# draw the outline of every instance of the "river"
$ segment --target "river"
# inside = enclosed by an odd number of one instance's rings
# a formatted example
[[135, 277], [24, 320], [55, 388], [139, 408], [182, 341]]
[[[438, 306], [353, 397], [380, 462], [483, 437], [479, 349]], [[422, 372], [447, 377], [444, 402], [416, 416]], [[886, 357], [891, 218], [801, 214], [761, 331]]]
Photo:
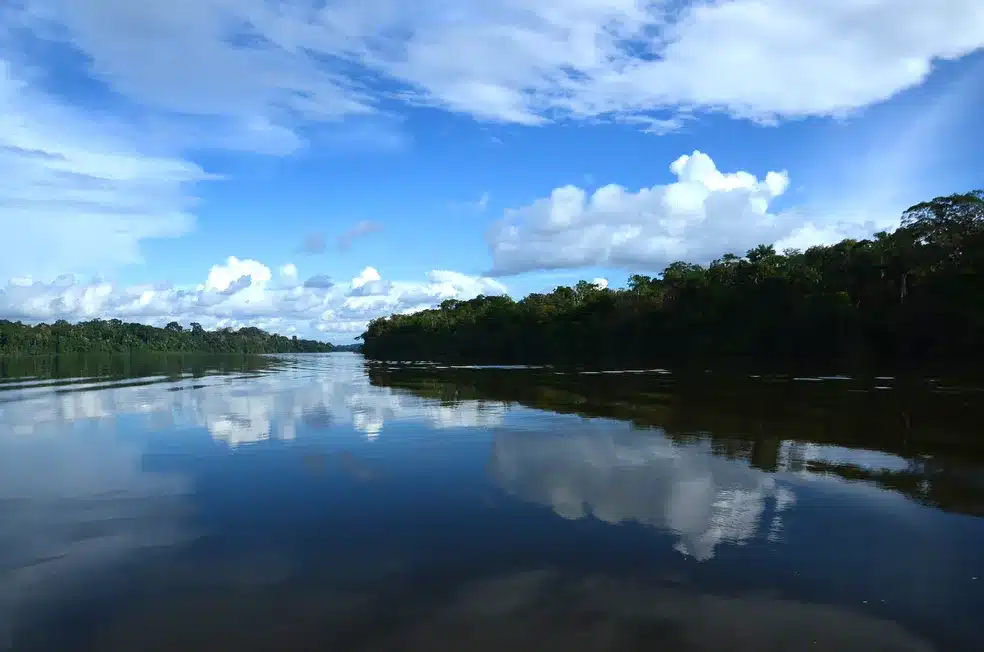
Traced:
[[184, 651], [250, 650], [537, 650], [823, 650], [959, 652], [984, 649], [984, 408], [980, 388], [936, 379], [746, 376], [636, 369], [604, 373], [548, 368], [485, 368], [367, 362], [355, 353], [248, 358], [179, 356], [7, 360], [0, 369], [0, 650]]

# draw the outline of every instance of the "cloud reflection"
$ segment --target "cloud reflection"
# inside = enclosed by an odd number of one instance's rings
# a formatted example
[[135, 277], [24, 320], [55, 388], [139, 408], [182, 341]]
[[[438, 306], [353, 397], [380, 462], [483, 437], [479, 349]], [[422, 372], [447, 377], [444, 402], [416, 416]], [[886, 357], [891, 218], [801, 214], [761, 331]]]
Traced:
[[678, 538], [675, 549], [700, 561], [712, 558], [719, 543], [743, 545], [758, 535], [767, 516], [770, 538], [780, 537], [783, 513], [796, 503], [792, 490], [778, 485], [771, 475], [741, 463], [712, 454], [710, 441], [683, 446], [671, 442], [659, 431], [628, 431], [616, 424], [601, 427], [587, 425], [565, 434], [504, 432], [496, 436], [490, 473], [504, 489], [522, 499], [547, 506], [568, 520], [591, 516], [607, 523], [635, 522], [674, 533]]
[[142, 450], [119, 440], [111, 433], [35, 433], [31, 436], [9, 437], [10, 424], [5, 421], [0, 436], [0, 649], [5, 649], [16, 623], [31, 619], [46, 605], [52, 605], [82, 587], [89, 597], [107, 585], [106, 569], [143, 551], [180, 542], [191, 535], [184, 524], [185, 498], [191, 490], [190, 483], [178, 475], [143, 473], [140, 461]]
[[436, 429], [496, 426], [501, 422], [506, 410], [504, 402], [466, 401], [450, 406], [370, 384], [359, 356], [343, 354], [295, 359], [293, 364], [274, 372], [184, 379], [164, 382], [133, 381], [111, 385], [92, 383], [61, 387], [61, 391], [35, 384], [8, 389], [0, 395], [0, 436], [61, 430], [68, 424], [86, 420], [114, 420], [126, 415], [151, 415], [159, 428], [205, 427], [214, 439], [236, 446], [272, 439], [289, 440], [295, 437], [298, 427], [318, 429], [348, 425], [369, 439], [378, 438], [388, 420], [419, 420]]
[[[134, 553], [183, 541], [191, 536], [185, 517], [191, 480], [178, 474], [147, 473], [143, 467], [143, 444], [138, 435], [154, 429], [177, 433], [184, 429], [205, 428], [215, 440], [238, 446], [270, 439], [293, 440], [299, 429], [318, 430], [348, 426], [370, 439], [378, 437], [390, 420], [418, 420], [436, 429], [493, 426], [500, 423], [506, 410], [503, 403], [468, 401], [452, 407], [387, 388], [371, 386], [358, 356], [337, 355], [322, 357], [299, 357], [272, 372], [195, 377], [147, 377], [114, 382], [100, 379], [6, 380], [0, 390], [0, 649], [5, 649], [15, 628], [81, 589], [91, 578], [107, 576], [107, 570], [133, 557]], [[339, 459], [344, 469], [360, 479], [370, 479], [374, 472], [346, 458]]]

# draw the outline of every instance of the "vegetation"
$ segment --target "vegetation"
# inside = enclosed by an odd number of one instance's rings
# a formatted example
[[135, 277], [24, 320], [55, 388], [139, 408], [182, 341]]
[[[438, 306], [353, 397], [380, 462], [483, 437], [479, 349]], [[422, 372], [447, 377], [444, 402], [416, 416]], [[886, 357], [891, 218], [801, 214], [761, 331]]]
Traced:
[[365, 355], [375, 359], [457, 361], [499, 363], [566, 363], [589, 366], [677, 365], [732, 362], [755, 365], [793, 364], [806, 366], [893, 369], [952, 368], [984, 357], [984, 190], [938, 198], [908, 208], [897, 231], [876, 233], [870, 240], [844, 240], [834, 245], [779, 252], [764, 244], [740, 256], [728, 253], [706, 267], [679, 261], [668, 266], [659, 277], [632, 275], [625, 290], [601, 289], [583, 280], [573, 287], [559, 287], [549, 294], [532, 294], [518, 302], [506, 296], [481, 296], [469, 301], [446, 300], [436, 309], [374, 320], [363, 335]]
[[131, 352], [138, 351], [230, 353], [243, 354], [299, 352], [325, 352], [335, 350], [331, 344], [268, 333], [258, 328], [250, 327], [234, 330], [229, 328], [207, 331], [198, 323], [192, 323], [188, 330], [175, 321], [162, 328], [114, 320], [95, 320], [73, 324], [63, 320], [50, 324], [29, 325], [0, 319], [0, 355], [42, 355], [46, 354]]

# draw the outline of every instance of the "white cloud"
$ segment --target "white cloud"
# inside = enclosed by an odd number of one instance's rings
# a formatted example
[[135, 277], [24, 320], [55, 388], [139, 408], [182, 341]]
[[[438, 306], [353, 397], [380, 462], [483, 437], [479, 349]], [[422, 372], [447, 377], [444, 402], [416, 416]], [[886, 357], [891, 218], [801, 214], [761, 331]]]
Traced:
[[299, 271], [294, 263], [281, 266], [281, 282], [274, 284], [271, 269], [259, 261], [230, 256], [226, 262], [212, 267], [205, 282], [195, 287], [181, 288], [164, 285], [120, 285], [105, 281], [82, 282], [71, 276], [63, 276], [49, 283], [21, 277], [0, 287], [0, 318], [32, 322], [115, 318], [161, 325], [173, 320], [185, 323], [197, 321], [207, 328], [254, 326], [282, 334], [314, 337], [326, 335], [348, 342], [354, 334], [361, 333], [369, 320], [397, 312], [411, 312], [433, 306], [448, 298], [469, 299], [481, 294], [503, 294], [506, 287], [492, 279], [443, 270], [431, 271], [423, 281], [387, 281], [372, 267], [367, 267], [348, 283], [333, 284], [317, 274], [300, 286], [296, 281]]
[[400, 0], [341, 0], [326, 5], [308, 0], [268, 3], [252, 0], [209, 0], [131, 3], [126, 0], [28, 0], [19, 21], [37, 28], [47, 18], [64, 28], [51, 33], [72, 43], [90, 58], [92, 72], [126, 96], [146, 105], [188, 114], [220, 116], [283, 147], [293, 119], [325, 119], [376, 112], [379, 98], [386, 95], [488, 119], [535, 125], [560, 114], [578, 118], [612, 115], [637, 122], [656, 133], [675, 128], [697, 110], [716, 110], [759, 119], [837, 114], [886, 99], [926, 78], [935, 61], [960, 58], [984, 45], [984, 9], [977, 0], [872, 0], [861, 5], [851, 0], [734, 0], [724, 3], [670, 3], [630, 0], [469, 0], [450, 4], [442, 0], [424, 0], [410, 7]]
[[295, 283], [298, 277], [298, 271], [296, 266], [292, 263], [288, 263], [281, 266], [279, 270], [281, 280], [286, 283]]
[[230, 285], [244, 277], [249, 277], [256, 286], [262, 286], [271, 279], [270, 269], [261, 263], [254, 260], [241, 260], [231, 255], [224, 265], [214, 265], [210, 270], [204, 289], [223, 292], [228, 289]]
[[727, 252], [743, 253], [756, 245], [777, 243], [803, 247], [865, 234], [874, 228], [870, 223], [840, 222], [835, 218], [817, 218], [794, 211], [771, 213], [769, 205], [786, 191], [789, 181], [785, 172], [769, 171], [762, 180], [745, 171], [722, 173], [707, 154], [698, 151], [680, 157], [669, 166], [677, 181], [632, 191], [611, 183], [590, 193], [572, 184], [553, 190], [549, 196], [517, 209], [508, 210], [503, 218], [492, 226], [487, 236], [497, 274], [509, 274], [541, 269], [558, 269], [597, 266], [660, 269], [672, 261], [706, 262]]
[[189, 209], [193, 199], [188, 193], [189, 185], [212, 178], [197, 165], [181, 159], [141, 150], [125, 130], [62, 104], [34, 90], [15, 76], [11, 65], [0, 57], [0, 231], [3, 235], [3, 254], [0, 258], [0, 279], [23, 275], [48, 276], [70, 270], [76, 272], [97, 272], [116, 265], [141, 261], [140, 244], [144, 239], [179, 236], [194, 228], [195, 220]]
[[372, 267], [365, 267], [358, 276], [353, 278], [351, 282], [352, 288], [360, 288], [369, 283], [381, 280], [381, 278], [378, 271]]
[[[194, 227], [192, 185], [212, 177], [179, 154], [188, 147], [286, 154], [304, 146], [312, 126], [346, 119], [337, 129], [342, 137], [379, 124], [388, 134], [399, 121], [399, 106], [434, 106], [477, 118], [533, 125], [557, 119], [611, 119], [662, 134], [710, 110], [763, 121], [814, 115], [837, 115], [884, 100], [925, 80], [936, 61], [958, 59], [984, 45], [984, 5], [975, 0], [871, 0], [861, 5], [850, 0], [744, 0], [686, 5], [634, 0], [424, 0], [411, 6], [398, 0], [342, 0], [324, 5], [314, 0], [193, 0], [133, 2], [126, 0], [23, 0], [0, 7], [0, 231], [5, 235], [0, 280], [20, 274], [46, 278], [67, 270], [90, 274], [141, 260], [141, 241], [182, 235]], [[117, 93], [122, 100], [103, 115], [43, 92], [82, 71], [94, 78], [71, 80]], [[669, 256], [676, 243], [650, 239], [642, 251], [630, 251], [635, 231], [629, 227], [600, 240], [629, 262], [650, 261], [661, 247]], [[573, 253], [536, 253], [548, 266], [576, 265], [585, 243], [563, 242]], [[497, 257], [508, 268], [523, 269], [525, 255], [511, 252], [507, 233]], [[598, 250], [586, 257], [613, 258]]]
[[592, 284], [596, 286], [597, 288], [601, 289], [605, 289], [608, 287], [609, 283], [608, 279], [601, 277], [599, 277], [592, 280]]

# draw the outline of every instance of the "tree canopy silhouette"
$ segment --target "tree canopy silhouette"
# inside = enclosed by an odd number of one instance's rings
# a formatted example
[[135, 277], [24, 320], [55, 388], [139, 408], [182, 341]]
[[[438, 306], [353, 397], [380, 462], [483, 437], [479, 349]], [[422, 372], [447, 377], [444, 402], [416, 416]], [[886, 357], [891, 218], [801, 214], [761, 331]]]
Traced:
[[173, 320], [163, 328], [113, 319], [88, 321], [72, 324], [62, 319], [52, 324], [28, 325], [0, 319], [0, 355], [17, 355], [140, 351], [234, 353], [325, 352], [335, 350], [331, 344], [268, 333], [258, 328], [248, 327], [235, 330], [229, 328], [207, 331], [197, 322], [192, 322], [188, 330]]
[[740, 256], [730, 252], [706, 266], [675, 261], [658, 276], [632, 274], [625, 289], [601, 289], [585, 281], [515, 301], [508, 296], [481, 296], [469, 301], [446, 300], [436, 309], [373, 320], [363, 334], [364, 352], [370, 359], [433, 360], [499, 363], [563, 363], [593, 365], [678, 364], [728, 360], [756, 364], [789, 364], [919, 368], [964, 366], [984, 354], [984, 275], [984, 190], [935, 198], [905, 210], [899, 228], [861, 240], [847, 239], [833, 245], [777, 252], [773, 246], [761, 245]]

